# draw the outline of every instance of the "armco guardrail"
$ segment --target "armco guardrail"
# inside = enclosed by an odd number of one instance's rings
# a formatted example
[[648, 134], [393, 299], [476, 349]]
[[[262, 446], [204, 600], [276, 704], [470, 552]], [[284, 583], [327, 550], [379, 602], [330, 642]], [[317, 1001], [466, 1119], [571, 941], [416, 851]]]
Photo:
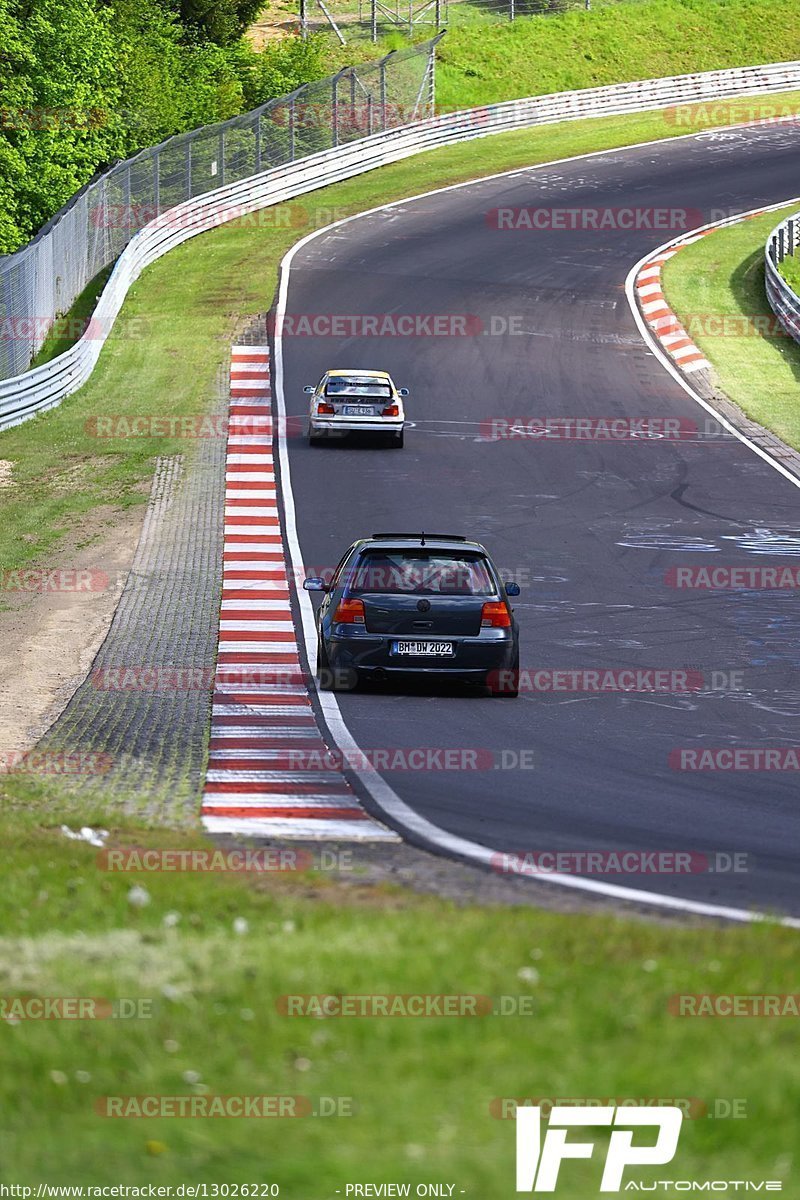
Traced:
[[785, 220], [772, 231], [767, 240], [765, 251], [765, 281], [768, 300], [782, 327], [796, 342], [800, 342], [800, 299], [780, 273], [779, 266], [787, 256], [794, 254], [795, 250], [800, 248], [800, 215], [795, 215]]
[[47, 364], [0, 383], [0, 430], [57, 404], [87, 381], [130, 286], [147, 266], [187, 239], [228, 220], [425, 151], [496, 133], [547, 123], [665, 108], [681, 104], [800, 89], [800, 62], [781, 63], [642, 81], [523, 99], [434, 117], [363, 138], [242, 179], [171, 208], [136, 232], [121, 254], [98, 302], [90, 329], [70, 349]]

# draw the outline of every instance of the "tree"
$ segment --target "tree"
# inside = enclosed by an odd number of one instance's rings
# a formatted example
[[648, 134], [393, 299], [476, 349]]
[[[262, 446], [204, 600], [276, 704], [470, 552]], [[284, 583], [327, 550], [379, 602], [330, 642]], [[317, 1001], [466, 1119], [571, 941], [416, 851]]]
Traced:
[[180, 14], [185, 23], [219, 45], [226, 46], [236, 41], [247, 29], [264, 5], [264, 0], [180, 0]]
[[[286, 45], [257, 52], [238, 33], [261, 7], [256, 0], [0, 0], [0, 255], [16, 251], [97, 172], [175, 134], [224, 120], [286, 93], [326, 72], [315, 40], [290, 39]], [[190, 10], [195, 23], [189, 30], [180, 15]]]
[[23, 5], [14, 0], [0, 0], [5, 11], [0, 13], [4, 34], [2, 54], [3, 70], [0, 74], [0, 109], [2, 113], [0, 152], [3, 161], [12, 165], [13, 196], [0, 192], [3, 235], [2, 249], [8, 252], [16, 242], [24, 241], [78, 190], [101, 164], [119, 155], [125, 145], [119, 109], [120, 88], [116, 68], [115, 41], [107, 11], [97, 12], [90, 0], [29, 0]]

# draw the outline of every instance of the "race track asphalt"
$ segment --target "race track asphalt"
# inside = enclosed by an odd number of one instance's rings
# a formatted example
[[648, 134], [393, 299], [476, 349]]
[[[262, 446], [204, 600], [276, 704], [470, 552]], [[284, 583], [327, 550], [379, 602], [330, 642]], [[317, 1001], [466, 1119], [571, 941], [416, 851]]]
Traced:
[[[443, 531], [478, 538], [523, 592], [514, 605], [521, 627], [523, 672], [544, 669], [686, 668], [702, 674], [702, 688], [683, 694], [524, 692], [517, 701], [419, 689], [356, 692], [339, 699], [345, 721], [362, 750], [427, 747], [490, 750], [493, 769], [389, 771], [385, 776], [404, 801], [437, 826], [502, 852], [672, 851], [743, 855], [736, 870], [711, 871], [700, 856], [690, 873], [608, 875], [609, 882], [715, 903], [800, 914], [800, 810], [796, 771], [678, 771], [671, 762], [678, 748], [778, 748], [800, 744], [800, 602], [795, 591], [675, 589], [665, 575], [671, 566], [800, 564], [800, 491], [740, 442], [717, 431], [643, 343], [625, 297], [624, 280], [635, 261], [680, 231], [681, 209], [689, 227], [800, 194], [800, 129], [785, 125], [709, 134], [520, 171], [398, 205], [321, 233], [295, 254], [288, 285], [288, 323], [305, 314], [470, 314], [467, 334], [374, 337], [356, 328], [347, 336], [283, 335], [287, 413], [298, 418], [288, 442], [300, 548], [309, 574], [334, 566], [351, 540], [375, 531]], [[331, 367], [382, 367], [410, 391], [405, 450], [360, 443], [310, 449], [303, 436], [307, 399], [301, 389]], [[678, 418], [688, 433], [684, 439], [492, 438], [491, 421], [534, 418]], [[601, 211], [625, 207], [662, 212], [638, 229], [496, 229], [489, 214], [497, 207]], [[510, 767], [521, 750], [533, 751], [534, 766]]]

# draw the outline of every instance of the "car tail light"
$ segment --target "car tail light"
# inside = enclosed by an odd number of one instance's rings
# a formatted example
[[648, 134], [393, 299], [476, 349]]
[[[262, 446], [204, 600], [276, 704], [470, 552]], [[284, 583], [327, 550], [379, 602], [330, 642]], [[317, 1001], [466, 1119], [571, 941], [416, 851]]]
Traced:
[[400, 415], [399, 410], [399, 405], [393, 404], [383, 409], [383, 416], [396, 417]]
[[339, 603], [335, 611], [333, 618], [334, 623], [362, 624], [365, 623], [365, 613], [363, 601], [359, 599], [342, 599]]
[[503, 628], [507, 628], [511, 626], [511, 617], [506, 604], [501, 601], [490, 601], [483, 604], [481, 619], [481, 627]]
[[317, 405], [317, 414], [327, 414], [331, 415], [335, 414], [335, 410], [334, 406], [320, 400]]

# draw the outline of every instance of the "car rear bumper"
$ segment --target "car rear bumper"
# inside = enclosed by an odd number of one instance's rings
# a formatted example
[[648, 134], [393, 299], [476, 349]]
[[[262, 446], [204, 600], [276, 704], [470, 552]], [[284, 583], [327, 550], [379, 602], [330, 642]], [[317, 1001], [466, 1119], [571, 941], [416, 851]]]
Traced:
[[448, 658], [399, 656], [392, 653], [392, 643], [398, 640], [409, 640], [409, 635], [375, 635], [364, 632], [344, 637], [332, 636], [325, 642], [330, 665], [334, 670], [355, 671], [364, 675], [411, 675], [460, 677], [482, 679], [490, 672], [508, 670], [516, 667], [517, 653], [517, 640], [512, 631], [498, 630], [485, 630], [481, 636], [471, 638], [454, 637], [454, 655]]
[[351, 432], [368, 432], [394, 434], [402, 432], [404, 427], [404, 419], [380, 418], [328, 418], [311, 417], [310, 422], [310, 430], [315, 433], [332, 433], [345, 434]]

